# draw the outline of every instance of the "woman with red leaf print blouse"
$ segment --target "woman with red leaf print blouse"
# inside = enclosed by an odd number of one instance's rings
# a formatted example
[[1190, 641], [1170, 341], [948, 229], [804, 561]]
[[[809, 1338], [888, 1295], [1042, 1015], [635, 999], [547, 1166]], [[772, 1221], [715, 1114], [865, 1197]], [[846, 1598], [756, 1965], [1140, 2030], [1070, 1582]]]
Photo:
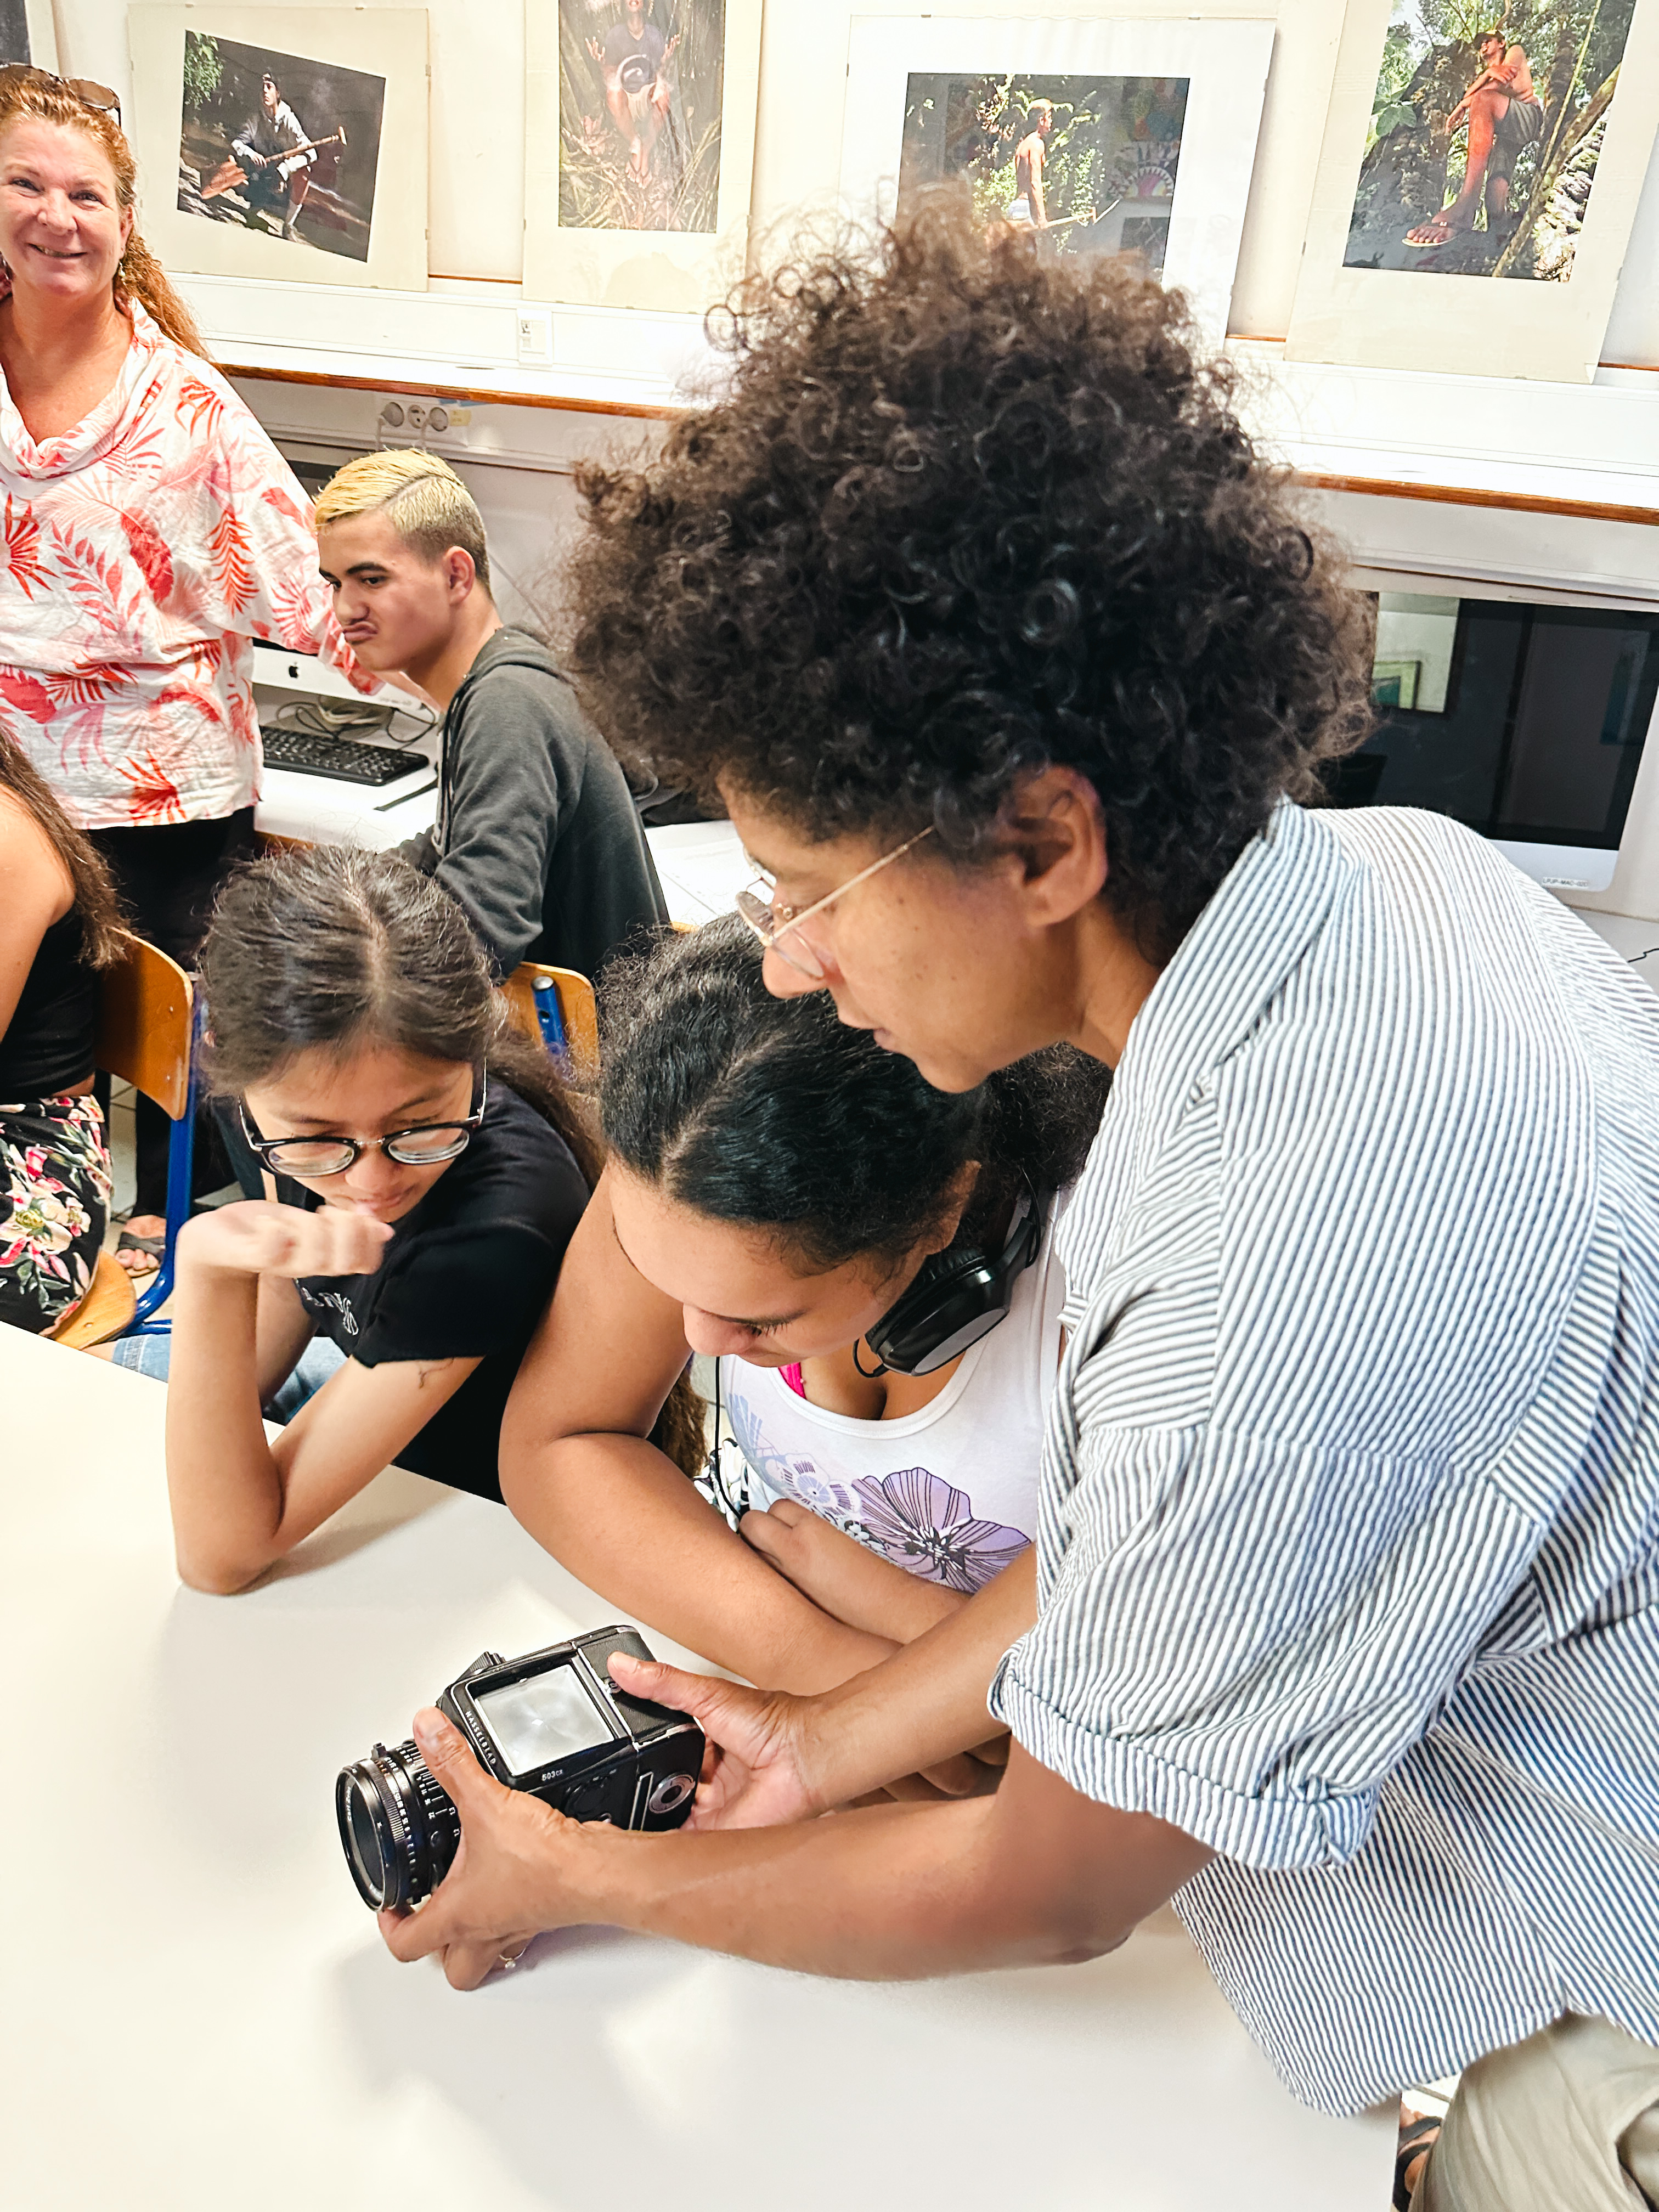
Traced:
[[[133, 228], [134, 158], [118, 125], [58, 79], [35, 70], [0, 70], [0, 722], [106, 860], [132, 927], [188, 967], [201, 943], [216, 890], [235, 860], [252, 854], [260, 748], [251, 684], [252, 638], [273, 636], [296, 651], [324, 653], [368, 690], [332, 619], [301, 488], [252, 415], [206, 360], [191, 315]], [[141, 1100], [137, 1208], [129, 1232], [134, 1272], [148, 1271], [165, 1190], [165, 1121]]]

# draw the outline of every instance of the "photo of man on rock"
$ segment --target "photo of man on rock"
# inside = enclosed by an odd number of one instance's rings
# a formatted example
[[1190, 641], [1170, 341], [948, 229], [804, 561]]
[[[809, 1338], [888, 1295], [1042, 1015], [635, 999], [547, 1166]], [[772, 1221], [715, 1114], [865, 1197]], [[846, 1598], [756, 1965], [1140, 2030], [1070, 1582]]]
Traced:
[[1414, 272], [1568, 282], [1617, 83], [1635, 0], [1516, 0], [1498, 20], [1480, 20], [1451, 0], [1395, 0], [1377, 77], [1370, 131], [1354, 197], [1345, 265]]

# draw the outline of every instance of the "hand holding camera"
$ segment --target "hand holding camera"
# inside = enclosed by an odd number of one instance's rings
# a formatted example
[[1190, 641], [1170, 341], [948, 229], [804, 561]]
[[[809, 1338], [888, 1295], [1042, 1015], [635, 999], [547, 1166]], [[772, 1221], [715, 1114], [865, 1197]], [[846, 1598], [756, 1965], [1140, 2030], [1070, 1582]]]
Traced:
[[809, 1721], [814, 1701], [684, 1672], [648, 1658], [618, 1652], [612, 1665], [613, 1679], [631, 1693], [678, 1706], [694, 1717], [713, 1755], [687, 1826], [695, 1830], [781, 1826], [814, 1817], [829, 1808], [811, 1779]]
[[[872, 1785], [866, 1776], [855, 1780], [851, 1793], [837, 1772], [840, 1745], [856, 1741], [860, 1732], [855, 1706], [842, 1713], [842, 1695], [854, 1695], [850, 1685], [811, 1697], [765, 1692], [618, 1655], [614, 1670], [617, 1680], [636, 1693], [672, 1703], [691, 1713], [703, 1731], [708, 1750], [702, 1784], [686, 1826], [696, 1831], [784, 1826], [811, 1819]], [[1005, 1731], [975, 1748], [882, 1782], [878, 1788], [894, 1798], [935, 1802], [987, 1794], [994, 1790], [1007, 1760], [1009, 1740]]]
[[492, 1972], [514, 1963], [536, 1934], [555, 1927], [579, 1924], [586, 1917], [576, 1901], [580, 1886], [565, 1879], [568, 1853], [582, 1841], [580, 1832], [539, 1798], [504, 1786], [486, 1773], [467, 1739], [434, 1707], [416, 1715], [413, 1742], [434, 1781], [453, 1802], [460, 1840], [441, 1889], [418, 1911], [381, 1908], [376, 1916], [387, 1948], [402, 1961], [435, 1955], [453, 1988], [476, 1989]]

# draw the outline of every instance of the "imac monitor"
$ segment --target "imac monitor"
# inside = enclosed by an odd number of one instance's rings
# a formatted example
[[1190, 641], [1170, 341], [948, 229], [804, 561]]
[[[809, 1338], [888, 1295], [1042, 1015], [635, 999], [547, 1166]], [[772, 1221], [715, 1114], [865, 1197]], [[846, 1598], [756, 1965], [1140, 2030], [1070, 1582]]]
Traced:
[[1448, 813], [1493, 840], [1521, 868], [1553, 889], [1600, 890], [1609, 886], [1659, 689], [1659, 613], [1382, 592], [1379, 596], [1372, 695], [1378, 724], [1362, 750], [1334, 766], [1328, 779], [1334, 804], [1415, 805]]

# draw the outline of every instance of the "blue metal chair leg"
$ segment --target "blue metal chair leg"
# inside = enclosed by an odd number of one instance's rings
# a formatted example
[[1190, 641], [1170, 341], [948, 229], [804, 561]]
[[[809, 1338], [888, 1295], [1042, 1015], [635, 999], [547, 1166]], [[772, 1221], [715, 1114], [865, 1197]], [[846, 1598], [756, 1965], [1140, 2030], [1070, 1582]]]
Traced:
[[154, 1279], [137, 1301], [134, 1322], [125, 1334], [132, 1336], [170, 1334], [170, 1321], [150, 1319], [172, 1294], [177, 1237], [191, 1212], [194, 1143], [198, 1089], [198, 1066], [204, 1001], [198, 989], [193, 1002], [189, 1078], [184, 1113], [170, 1130], [165, 1238], [161, 1266]]
[[544, 1046], [563, 1077], [568, 1078], [570, 1070], [568, 1037], [556, 981], [550, 976], [537, 976], [532, 988], [538, 1025]]

